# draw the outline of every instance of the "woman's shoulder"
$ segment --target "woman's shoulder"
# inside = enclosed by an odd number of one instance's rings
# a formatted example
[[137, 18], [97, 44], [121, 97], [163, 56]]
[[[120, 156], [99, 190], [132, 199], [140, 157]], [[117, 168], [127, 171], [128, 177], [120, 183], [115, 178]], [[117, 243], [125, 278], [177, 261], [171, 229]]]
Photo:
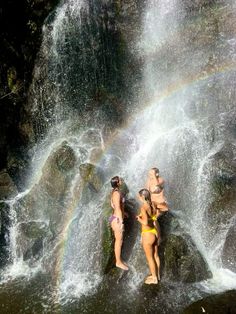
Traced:
[[120, 197], [121, 195], [120, 191], [118, 190], [113, 190], [111, 193], [112, 197], [115, 196], [116, 197]]
[[146, 204], [144, 204], [141, 206], [141, 210], [145, 211], [146, 213], [147, 211], [149, 208], [150, 207]]

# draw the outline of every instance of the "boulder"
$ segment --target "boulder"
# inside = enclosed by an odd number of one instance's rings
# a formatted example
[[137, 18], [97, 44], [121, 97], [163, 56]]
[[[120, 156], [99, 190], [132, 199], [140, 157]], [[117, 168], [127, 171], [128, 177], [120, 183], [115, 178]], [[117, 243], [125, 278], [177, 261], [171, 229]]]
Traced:
[[169, 234], [166, 239], [162, 243], [162, 248], [163, 260], [162, 258], [164, 264], [162, 270], [164, 278], [168, 280], [185, 282], [187, 283], [200, 281], [209, 278], [211, 274], [205, 261], [200, 254], [189, 237], [185, 235], [179, 235]]
[[17, 194], [17, 189], [11, 178], [5, 169], [0, 172], [0, 199], [5, 199], [16, 196]]
[[221, 293], [209, 296], [198, 301], [190, 305], [185, 309], [184, 308], [183, 314], [193, 314], [206, 313], [211, 314], [222, 313], [232, 313], [232, 314], [236, 313], [236, 290], [230, 290], [232, 291], [228, 291]]
[[[36, 221], [40, 220], [48, 221], [52, 232], [56, 234], [61, 230], [63, 224], [66, 207], [64, 203], [66, 198], [72, 176], [72, 171], [76, 164], [76, 157], [74, 151], [65, 141], [53, 151], [46, 161], [42, 169], [42, 174], [37, 184], [33, 186], [29, 193], [16, 204], [15, 208], [18, 217], [18, 221], [23, 223], [29, 219]], [[22, 231], [23, 233], [25, 227], [27, 231], [32, 229], [35, 224], [31, 223], [30, 224], [22, 225]]]
[[223, 266], [233, 271], [234, 272], [236, 272], [236, 240], [235, 242], [236, 236], [236, 227], [235, 222], [229, 229], [226, 236], [225, 242], [223, 247], [222, 256], [222, 260]]
[[39, 188], [43, 188], [43, 190], [52, 197], [59, 199], [59, 198], [63, 196], [67, 187], [68, 181], [70, 177], [70, 172], [75, 166], [76, 162], [76, 158], [75, 154], [73, 150], [67, 143], [68, 142], [63, 142], [54, 152], [48, 159], [45, 164], [42, 170], [42, 176], [38, 184]]

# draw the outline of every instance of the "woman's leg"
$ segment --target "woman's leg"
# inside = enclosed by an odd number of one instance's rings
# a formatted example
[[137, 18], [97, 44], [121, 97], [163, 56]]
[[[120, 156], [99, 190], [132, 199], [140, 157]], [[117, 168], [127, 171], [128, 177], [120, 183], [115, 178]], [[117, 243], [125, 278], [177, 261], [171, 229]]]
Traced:
[[152, 234], [147, 232], [148, 233], [143, 234], [142, 237], [142, 241], [143, 247], [146, 257], [151, 274], [152, 277], [148, 278], [145, 282], [146, 283], [157, 283], [157, 276], [156, 272], [157, 266], [154, 257], [154, 250], [153, 245], [156, 239], [155, 235]]
[[158, 244], [157, 241], [154, 245], [154, 257], [157, 267], [157, 279], [160, 280], [160, 260], [158, 252]]
[[157, 244], [160, 245], [161, 241], [161, 232], [160, 225], [157, 219], [154, 223], [155, 227], [157, 231]]
[[113, 221], [115, 222], [112, 222], [112, 227], [114, 234], [115, 239], [114, 248], [116, 262], [116, 266], [124, 270], [128, 270], [128, 267], [122, 262], [121, 257], [121, 251], [123, 240], [123, 229], [121, 225], [117, 221]]

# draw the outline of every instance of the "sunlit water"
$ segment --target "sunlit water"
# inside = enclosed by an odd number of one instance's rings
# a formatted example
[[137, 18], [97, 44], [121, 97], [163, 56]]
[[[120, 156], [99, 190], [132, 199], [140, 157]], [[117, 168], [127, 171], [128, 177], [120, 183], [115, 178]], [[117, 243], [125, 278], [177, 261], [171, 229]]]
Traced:
[[[35, 99], [33, 108], [35, 115], [39, 115], [44, 122], [44, 126], [40, 126], [40, 118], [36, 124], [38, 132], [46, 126], [50, 126], [46, 137], [40, 141], [34, 149], [32, 161], [32, 173], [28, 179], [28, 188], [24, 193], [9, 201], [12, 223], [10, 230], [11, 265], [5, 270], [4, 281], [21, 276], [29, 276], [38, 271], [44, 269], [45, 261], [50, 261], [50, 256], [57, 252], [57, 266], [52, 276], [55, 283], [54, 291], [50, 296], [50, 302], [67, 304], [73, 301], [96, 293], [104, 279], [100, 263], [102, 251], [102, 207], [109, 189], [109, 178], [117, 174], [124, 177], [130, 190], [130, 197], [135, 198], [138, 190], [144, 186], [148, 169], [154, 166], [158, 167], [166, 181], [166, 192], [171, 209], [178, 218], [181, 226], [191, 237], [206, 261], [214, 278], [187, 287], [183, 285], [179, 286], [178, 291], [168, 293], [169, 307], [182, 308], [175, 299], [176, 294], [182, 302], [183, 291], [190, 291], [186, 304], [199, 298], [202, 293], [213, 293], [236, 288], [236, 274], [222, 266], [221, 255], [228, 228], [235, 222], [234, 218], [221, 226], [213, 237], [209, 236], [208, 223], [205, 216], [206, 209], [212, 200], [210, 185], [212, 179], [211, 168], [211, 160], [222, 147], [225, 141], [225, 121], [236, 112], [231, 98], [233, 84], [226, 84], [235, 80], [234, 64], [236, 56], [234, 44], [236, 40], [219, 30], [219, 37], [204, 42], [203, 36], [211, 36], [212, 29], [202, 26], [208, 17], [204, 12], [190, 18], [186, 8], [178, 0], [162, 1], [148, 1], [142, 24], [142, 34], [135, 44], [139, 52], [139, 56], [144, 60], [142, 84], [143, 88], [140, 95], [142, 105], [135, 116], [130, 116], [113, 138], [106, 142], [101, 117], [98, 112], [97, 125], [91, 122], [91, 117], [76, 116], [73, 109], [68, 113], [70, 102], [66, 92], [70, 83], [63, 53], [67, 44], [73, 52], [73, 46], [66, 42], [67, 32], [74, 35], [75, 29], [81, 27], [81, 10], [88, 10], [86, 1], [67, 1], [57, 8], [49, 41], [46, 37], [50, 31], [46, 28], [42, 51], [46, 50], [51, 78], [55, 76], [53, 89], [51, 94], [51, 82], [46, 81]], [[64, 197], [64, 202], [67, 212], [58, 241], [32, 267], [30, 262], [23, 262], [17, 228], [19, 221], [14, 211], [20, 199], [31, 192], [34, 186], [39, 183], [45, 163], [52, 154], [65, 140], [76, 154], [77, 161], [69, 186]], [[129, 260], [130, 270], [126, 280], [126, 297], [133, 301], [141, 286], [147, 267], [138, 235]], [[95, 196], [91, 194], [86, 201], [81, 199], [82, 183], [79, 171], [79, 165], [91, 161], [104, 170], [104, 186]], [[226, 1], [221, 9], [235, 13], [234, 4]], [[39, 210], [34, 217], [26, 217], [29, 221], [35, 219], [44, 219], [44, 215]], [[221, 91], [225, 87], [227, 91], [228, 102], [224, 105]], [[94, 160], [92, 156], [94, 148], [101, 150], [102, 155]], [[193, 30], [198, 30], [199, 40], [193, 40]], [[35, 81], [31, 92], [38, 91]], [[49, 42], [49, 51], [43, 46]], [[48, 112], [42, 109], [48, 103]], [[73, 68], [73, 57], [69, 66]], [[40, 70], [40, 66], [36, 65], [36, 72]], [[61, 250], [56, 249], [63, 243]], [[214, 132], [214, 140], [210, 135]], [[227, 54], [223, 49], [227, 47]]]

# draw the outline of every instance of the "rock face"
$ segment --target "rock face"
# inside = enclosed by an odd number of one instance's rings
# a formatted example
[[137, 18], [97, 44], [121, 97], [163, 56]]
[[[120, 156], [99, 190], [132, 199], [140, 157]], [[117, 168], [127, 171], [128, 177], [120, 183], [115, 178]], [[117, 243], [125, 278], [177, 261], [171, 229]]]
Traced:
[[[53, 9], [59, 1], [55, 0], [46, 1], [42, 0], [33, 0], [18, 2], [14, 2], [7, 0], [0, 4], [1, 35], [0, 42], [1, 67], [0, 72], [0, 102], [1, 106], [0, 125], [0, 148], [1, 152], [0, 163], [0, 169], [7, 167], [7, 159], [11, 158], [12, 154], [19, 156], [25, 152], [25, 148], [34, 141], [34, 137], [32, 123], [30, 117], [24, 108], [27, 101], [27, 91], [30, 83], [36, 54], [40, 46], [41, 38], [41, 31], [44, 20]], [[19, 167], [16, 165], [14, 173], [14, 177], [18, 178]]]
[[[216, 154], [211, 157], [209, 168], [210, 172], [209, 176], [212, 178], [210, 187], [212, 201], [207, 208], [205, 214], [208, 225], [208, 241], [212, 239], [217, 233], [221, 233], [223, 228], [231, 226], [227, 233], [221, 257], [224, 267], [228, 268], [234, 272], [236, 269], [235, 245], [233, 240], [235, 237], [235, 219], [234, 219], [236, 212], [235, 204], [236, 200], [236, 166], [235, 162], [236, 152], [236, 146], [232, 143], [226, 142]], [[232, 122], [228, 125], [232, 126]], [[231, 127], [229, 127], [229, 133], [230, 131]]]
[[0, 172], [0, 200], [1, 200], [16, 196], [17, 192], [17, 189], [11, 178], [5, 169]]

